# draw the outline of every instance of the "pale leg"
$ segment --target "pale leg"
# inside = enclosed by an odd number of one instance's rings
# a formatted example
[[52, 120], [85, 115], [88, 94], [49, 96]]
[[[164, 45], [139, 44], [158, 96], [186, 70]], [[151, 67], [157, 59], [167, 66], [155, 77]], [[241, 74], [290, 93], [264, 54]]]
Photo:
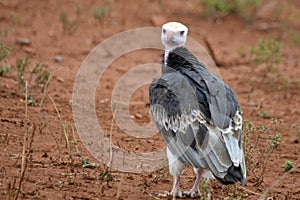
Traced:
[[183, 196], [180, 187], [180, 178], [183, 168], [183, 164], [167, 147], [167, 154], [169, 165], [169, 169], [170, 173], [173, 177], [174, 180], [173, 185], [172, 191], [169, 193], [167, 194], [173, 196], [174, 200], [176, 196], [181, 197]]
[[199, 189], [199, 185], [201, 178], [202, 173], [202, 169], [198, 168], [194, 168], [194, 171], [196, 175], [196, 178], [193, 186], [189, 193], [189, 196], [192, 198], [194, 198], [198, 196], [199, 195], [200, 195]]

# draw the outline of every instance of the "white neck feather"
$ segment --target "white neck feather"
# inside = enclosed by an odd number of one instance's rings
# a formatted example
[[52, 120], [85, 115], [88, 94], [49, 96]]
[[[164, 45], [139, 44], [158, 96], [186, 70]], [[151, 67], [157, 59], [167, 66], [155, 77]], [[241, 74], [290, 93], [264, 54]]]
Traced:
[[164, 64], [167, 64], [167, 60], [170, 52], [176, 48], [177, 47], [173, 47], [167, 46], [165, 47], [164, 60]]

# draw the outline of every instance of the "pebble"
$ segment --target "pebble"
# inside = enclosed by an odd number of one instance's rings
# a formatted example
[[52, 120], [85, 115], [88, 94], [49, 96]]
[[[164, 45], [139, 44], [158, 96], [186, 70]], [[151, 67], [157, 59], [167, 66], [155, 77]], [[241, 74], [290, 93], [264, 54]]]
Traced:
[[56, 55], [54, 59], [56, 63], [57, 62], [63, 62], [63, 60], [64, 60], [62, 56], [58, 55]]
[[24, 37], [17, 39], [17, 43], [21, 45], [28, 46], [32, 43], [31, 42], [30, 38]]
[[64, 79], [61, 77], [56, 77], [59, 83], [60, 82], [64, 82]]
[[143, 116], [141, 115], [143, 114], [137, 113], [135, 114], [135, 118], [140, 119], [142, 119]]

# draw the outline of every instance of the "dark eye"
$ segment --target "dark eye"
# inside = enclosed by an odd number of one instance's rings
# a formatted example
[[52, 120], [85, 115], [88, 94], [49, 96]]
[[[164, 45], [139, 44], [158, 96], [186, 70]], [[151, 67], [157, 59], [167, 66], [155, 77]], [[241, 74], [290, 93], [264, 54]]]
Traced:
[[164, 32], [162, 33], [166, 33], [166, 30], [165, 29], [161, 30]]
[[185, 31], [180, 31], [180, 34], [181, 36], [184, 35]]

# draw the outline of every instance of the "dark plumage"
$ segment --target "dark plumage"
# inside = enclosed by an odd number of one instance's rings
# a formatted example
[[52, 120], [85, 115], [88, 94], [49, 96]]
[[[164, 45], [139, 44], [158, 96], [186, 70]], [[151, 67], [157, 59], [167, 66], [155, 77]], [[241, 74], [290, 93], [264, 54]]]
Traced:
[[186, 163], [191, 165], [195, 168], [209, 169], [218, 181], [224, 184], [231, 184], [235, 182], [240, 182], [244, 184], [246, 181], [246, 170], [242, 146], [242, 132], [241, 128], [242, 124], [241, 110], [235, 94], [228, 85], [208, 71], [204, 64], [200, 63], [185, 47], [179, 47], [170, 52], [166, 63], [162, 67], [163, 74], [159, 79], [155, 79], [150, 86], [150, 98], [151, 112], [154, 120], [168, 148], [182, 163]]

